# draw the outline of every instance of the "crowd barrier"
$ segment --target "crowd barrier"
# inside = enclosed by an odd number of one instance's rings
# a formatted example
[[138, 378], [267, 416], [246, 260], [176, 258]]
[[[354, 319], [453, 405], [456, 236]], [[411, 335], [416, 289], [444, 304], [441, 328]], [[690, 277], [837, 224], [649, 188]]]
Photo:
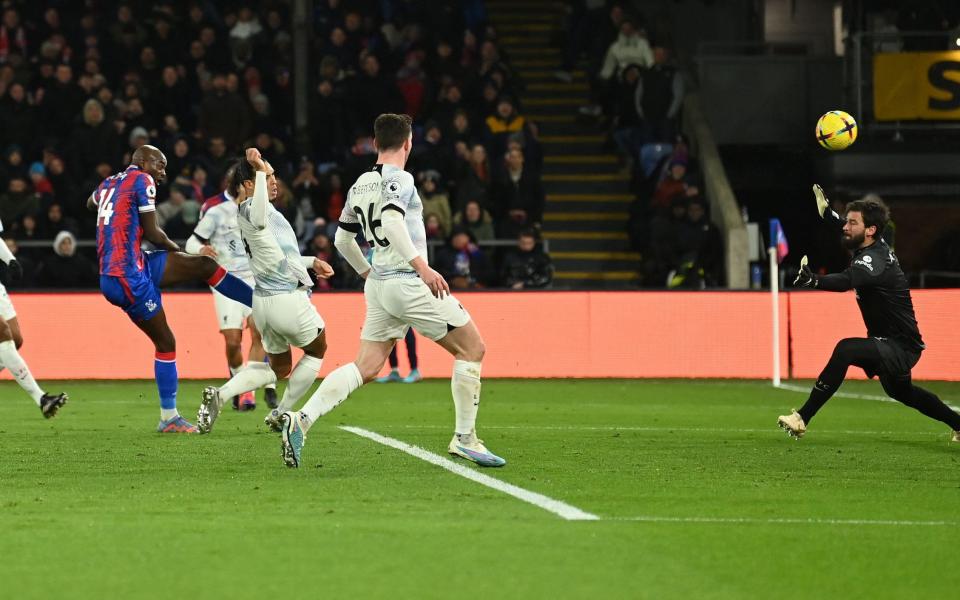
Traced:
[[[481, 329], [488, 348], [483, 370], [484, 377], [553, 378], [657, 378], [769, 378], [772, 370], [771, 298], [768, 292], [471, 292], [458, 295]], [[12, 294], [26, 342], [21, 351], [37, 379], [124, 379], [153, 377], [153, 348], [143, 334], [118, 310], [96, 293], [55, 294]], [[782, 377], [816, 377], [839, 338], [865, 335], [852, 293], [792, 292], [779, 297]], [[228, 374], [210, 292], [164, 294], [164, 306], [177, 340], [178, 369], [182, 378], [223, 378]], [[913, 292], [920, 324], [928, 348], [915, 371], [916, 378], [958, 380], [960, 314], [960, 290], [920, 290]], [[312, 299], [327, 323], [329, 349], [322, 375], [354, 358], [364, 313], [363, 296], [358, 293], [316, 293]], [[449, 377], [452, 359], [436, 345], [422, 339], [418, 345], [422, 373], [427, 377]], [[406, 371], [406, 354], [400, 349], [401, 370]], [[860, 370], [851, 368], [851, 376], [864, 376]]]

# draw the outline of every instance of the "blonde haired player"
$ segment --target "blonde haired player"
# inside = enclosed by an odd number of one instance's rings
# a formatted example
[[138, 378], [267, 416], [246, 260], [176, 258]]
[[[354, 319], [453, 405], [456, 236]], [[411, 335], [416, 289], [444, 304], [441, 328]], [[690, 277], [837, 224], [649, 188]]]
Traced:
[[[506, 461], [488, 450], [474, 432], [481, 387], [481, 363], [485, 350], [479, 331], [462, 305], [451, 295], [446, 280], [428, 265], [422, 203], [417, 193], [413, 177], [403, 169], [412, 149], [411, 118], [405, 115], [383, 114], [374, 121], [375, 143], [378, 150], [377, 164], [358, 179], [350, 189], [335, 238], [335, 245], [349, 263], [365, 280], [366, 317], [356, 360], [333, 371], [324, 379], [319, 388], [299, 412], [285, 412], [281, 417], [283, 458], [288, 467], [298, 467], [307, 431], [322, 416], [330, 412], [353, 392], [378, 374], [398, 339], [403, 338], [411, 326], [423, 335], [435, 341], [455, 358], [451, 384], [456, 416], [455, 433], [448, 447], [449, 453], [485, 466], [496, 467], [504, 465]], [[356, 240], [356, 235], [362, 232], [373, 249], [373, 260], [368, 264]]]
[[[220, 388], [210, 387], [203, 389], [201, 406], [198, 412], [198, 428], [201, 433], [209, 433], [223, 405], [223, 399], [268, 385], [289, 374], [289, 381], [280, 404], [282, 410], [289, 410], [307, 391], [319, 372], [326, 349], [325, 324], [310, 300], [310, 290], [314, 286], [307, 269], [312, 269], [320, 279], [333, 276], [333, 269], [323, 260], [299, 255], [299, 242], [288, 221], [270, 202], [277, 197], [278, 185], [273, 169], [256, 148], [248, 148], [245, 159], [238, 166], [231, 184], [240, 199], [238, 221], [255, 283], [252, 307], [252, 316], [270, 360], [269, 366], [264, 363], [250, 363]], [[279, 428], [279, 411], [275, 408], [264, 421], [275, 430]], [[292, 370], [291, 345], [303, 349], [304, 355]]]

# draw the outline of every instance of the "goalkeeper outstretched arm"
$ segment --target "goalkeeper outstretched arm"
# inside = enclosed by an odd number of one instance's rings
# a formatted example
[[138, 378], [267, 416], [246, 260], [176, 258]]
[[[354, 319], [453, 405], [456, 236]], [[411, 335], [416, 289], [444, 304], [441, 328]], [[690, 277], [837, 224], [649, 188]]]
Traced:
[[794, 287], [805, 287], [837, 292], [844, 292], [852, 289], [871, 285], [872, 275], [863, 269], [852, 266], [839, 273], [823, 275], [818, 275], [812, 272], [808, 265], [808, 260], [805, 254], [800, 262], [800, 269], [794, 283]]

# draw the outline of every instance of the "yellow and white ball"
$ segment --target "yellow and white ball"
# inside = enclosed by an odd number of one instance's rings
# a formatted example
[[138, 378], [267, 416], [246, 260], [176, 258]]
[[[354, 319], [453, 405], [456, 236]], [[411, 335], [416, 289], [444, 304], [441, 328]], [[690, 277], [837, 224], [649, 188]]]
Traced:
[[842, 150], [852, 145], [857, 138], [858, 130], [857, 124], [853, 117], [844, 111], [834, 110], [823, 114], [818, 121], [816, 128], [816, 137], [819, 144], [826, 149], [834, 151]]

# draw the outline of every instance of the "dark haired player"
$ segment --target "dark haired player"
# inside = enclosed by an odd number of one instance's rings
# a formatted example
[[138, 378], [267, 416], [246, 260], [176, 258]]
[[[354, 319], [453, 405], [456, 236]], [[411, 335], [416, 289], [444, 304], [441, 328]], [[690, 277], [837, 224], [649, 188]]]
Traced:
[[842, 272], [820, 276], [811, 272], [804, 259], [794, 285], [838, 292], [855, 289], [858, 303], [869, 337], [843, 339], [837, 344], [827, 365], [819, 376], [806, 402], [799, 410], [778, 418], [778, 425], [796, 438], [803, 436], [810, 421], [842, 384], [849, 366], [861, 367], [870, 378], [878, 376], [883, 389], [889, 396], [929, 417], [942, 422], [953, 430], [953, 442], [960, 442], [960, 417], [934, 394], [912, 384], [911, 371], [925, 348], [915, 316], [907, 280], [894, 253], [881, 236], [890, 217], [888, 208], [880, 199], [863, 199], [847, 204], [845, 220], [827, 208], [827, 202], [818, 186], [814, 186], [820, 216], [834, 223], [842, 224], [842, 244], [854, 253], [850, 266]]
[[[175, 338], [167, 323], [159, 288], [187, 282], [205, 282], [221, 294], [248, 306], [252, 304], [252, 289], [241, 280], [231, 275], [208, 256], [192, 256], [178, 251], [179, 247], [159, 228], [155, 211], [156, 184], [165, 180], [166, 156], [158, 149], [147, 144], [135, 150], [129, 167], [103, 181], [87, 201], [88, 208], [97, 211], [97, 245], [100, 268], [100, 289], [109, 302], [123, 309], [134, 323], [151, 339], [155, 347], [155, 375], [161, 403], [161, 417], [157, 430], [163, 433], [196, 433], [196, 427], [180, 416], [176, 408], [176, 398], [178, 385]], [[143, 237], [158, 247], [159, 251], [145, 252], [140, 248]]]

